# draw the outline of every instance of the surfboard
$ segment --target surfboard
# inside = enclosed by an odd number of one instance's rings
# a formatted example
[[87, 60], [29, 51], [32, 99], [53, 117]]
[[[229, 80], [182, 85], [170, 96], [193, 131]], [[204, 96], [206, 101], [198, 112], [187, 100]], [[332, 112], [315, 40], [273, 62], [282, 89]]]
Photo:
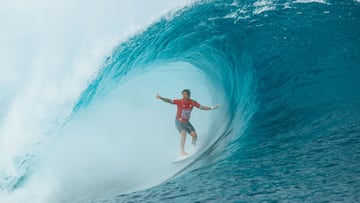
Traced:
[[190, 159], [193, 155], [194, 154], [189, 154], [189, 155], [181, 157], [180, 157], [177, 159], [171, 162], [175, 164], [176, 163], [178, 163], [185, 162], [185, 161]]

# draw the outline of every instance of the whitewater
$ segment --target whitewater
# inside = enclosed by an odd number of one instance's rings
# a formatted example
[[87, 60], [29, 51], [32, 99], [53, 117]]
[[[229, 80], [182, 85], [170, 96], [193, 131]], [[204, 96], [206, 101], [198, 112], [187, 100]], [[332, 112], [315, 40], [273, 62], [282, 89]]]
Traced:
[[[104, 59], [114, 47], [158, 18], [173, 9], [183, 6], [187, 2], [165, 1], [151, 1], [151, 7], [135, 2], [130, 3], [110, 1], [99, 3], [89, 3], [85, 1], [69, 2], [47, 2], [43, 1], [19, 2], [10, 1], [1, 3], [2, 30], [1, 65], [1, 148], [1, 202], [43, 202], [88, 201], [99, 196], [98, 195], [86, 197], [89, 193], [97, 194], [97, 188], [104, 187], [105, 194], [116, 194], [120, 191], [130, 191], [134, 188], [142, 188], [163, 180], [173, 174], [175, 169], [167, 174], [161, 174], [162, 171], [152, 171], [150, 165], [159, 164], [153, 159], [165, 152], [175, 152], [165, 140], [153, 139], [159, 132], [152, 129], [151, 123], [135, 122], [133, 116], [156, 114], [154, 111], [146, 112], [146, 105], [140, 111], [138, 106], [154, 99], [157, 92], [170, 93], [164, 88], [144, 88], [145, 82], [139, 79], [130, 86], [135, 89], [130, 91], [123, 87], [118, 93], [123, 95], [127, 94], [127, 99], [119, 98], [120, 102], [113, 105], [118, 112], [111, 110], [112, 115], [91, 119], [95, 112], [73, 125], [71, 132], [59, 132], [70, 118], [75, 104], [81, 93], [98, 72]], [[158, 76], [162, 81], [172, 81], [172, 72], [168, 78], [155, 73], [153, 78], [146, 77], [150, 86]], [[138, 88], [148, 91], [146, 95], [135, 97], [135, 93]], [[85, 126], [94, 124], [101, 121], [101, 126], [97, 124], [97, 132]], [[104, 129], [110, 126], [115, 126], [125, 122], [128, 127]], [[125, 114], [124, 119], [132, 121], [112, 120]], [[151, 176], [155, 173], [152, 183], [146, 180], [146, 176]], [[159, 118], [157, 124], [162, 126], [165, 119]], [[162, 150], [150, 151], [152, 155], [148, 158], [150, 147]], [[130, 172], [138, 167], [142, 167], [144, 171]], [[137, 125], [142, 125], [144, 129], [136, 130]], [[170, 130], [166, 129], [161, 134], [165, 135]], [[26, 184], [18, 186], [25, 178]], [[136, 83], [141, 83], [140, 87], [134, 87]], [[148, 143], [149, 147], [145, 148], [143, 143]], [[120, 186], [111, 192], [115, 185]], [[130, 104], [135, 100], [139, 104]], [[130, 152], [136, 155], [129, 157]], [[155, 146], [150, 142], [158, 142]], [[79, 188], [75, 185], [78, 180]], [[96, 135], [103, 134], [102, 138]], [[94, 169], [91, 173], [88, 168]], [[148, 174], [141, 177], [144, 172]], [[160, 169], [162, 165], [155, 168]], [[95, 111], [100, 114], [100, 110]], [[79, 173], [83, 176], [75, 175]]]
[[[101, 2], [32, 0], [28, 1], [1, 1], [0, 9], [0, 202], [167, 202], [257, 202], [261, 201], [320, 202], [325, 201], [360, 202], [359, 160], [360, 156], [360, 83], [358, 79], [360, 75], [360, 2], [355, 0], [343, 1], [316, 0], [202, 1], [157, 0], [128, 2], [107, 0]], [[189, 162], [178, 164], [170, 163], [178, 158], [180, 137], [174, 125], [176, 107], [157, 100], [156, 93], [171, 99], [181, 98], [181, 90], [191, 88], [192, 98], [207, 106], [220, 103], [222, 108], [210, 112], [194, 109], [191, 120], [200, 136], [196, 156]], [[188, 136], [186, 148], [190, 151], [195, 151]]]

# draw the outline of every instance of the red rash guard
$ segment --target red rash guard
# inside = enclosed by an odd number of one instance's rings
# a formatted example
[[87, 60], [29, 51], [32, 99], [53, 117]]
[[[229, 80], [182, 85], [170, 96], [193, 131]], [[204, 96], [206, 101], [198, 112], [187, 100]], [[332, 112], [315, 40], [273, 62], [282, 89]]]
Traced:
[[172, 103], [177, 105], [177, 110], [176, 119], [181, 122], [186, 122], [190, 119], [190, 115], [193, 108], [194, 107], [200, 108], [201, 106], [199, 103], [193, 100], [189, 99], [190, 100], [180, 99], [176, 99], [172, 101]]

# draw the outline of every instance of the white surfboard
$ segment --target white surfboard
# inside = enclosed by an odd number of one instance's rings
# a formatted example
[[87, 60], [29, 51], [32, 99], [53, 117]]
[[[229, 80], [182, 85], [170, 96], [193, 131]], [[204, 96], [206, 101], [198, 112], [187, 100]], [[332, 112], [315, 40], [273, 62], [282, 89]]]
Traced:
[[190, 159], [193, 155], [194, 154], [189, 154], [186, 156], [182, 156], [177, 159], [171, 162], [175, 164], [176, 163], [180, 163]]

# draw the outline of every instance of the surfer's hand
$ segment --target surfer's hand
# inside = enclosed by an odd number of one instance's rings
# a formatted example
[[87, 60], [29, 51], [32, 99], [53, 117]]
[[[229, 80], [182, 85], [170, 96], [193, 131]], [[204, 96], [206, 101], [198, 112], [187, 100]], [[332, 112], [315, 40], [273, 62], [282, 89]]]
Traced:
[[156, 98], [161, 99], [161, 97], [158, 93], [156, 97]]
[[220, 107], [220, 104], [218, 104], [216, 105], [211, 107], [212, 110], [216, 109]]

